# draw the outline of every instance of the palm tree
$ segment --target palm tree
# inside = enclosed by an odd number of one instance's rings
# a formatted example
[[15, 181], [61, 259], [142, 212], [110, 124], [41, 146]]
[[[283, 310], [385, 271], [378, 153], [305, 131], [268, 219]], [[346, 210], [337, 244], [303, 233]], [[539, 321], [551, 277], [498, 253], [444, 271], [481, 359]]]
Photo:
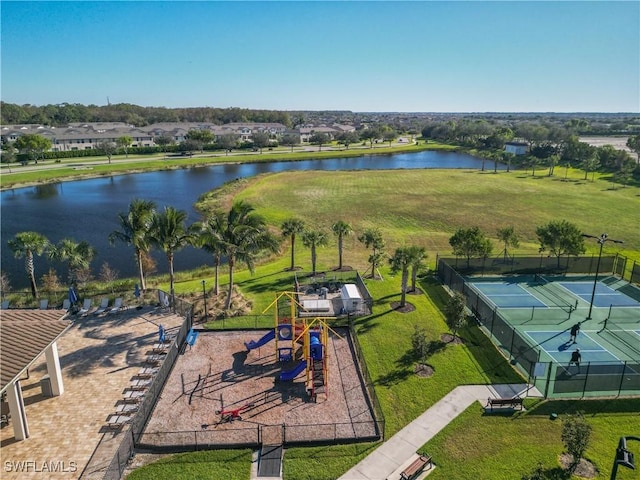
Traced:
[[412, 262], [411, 252], [410, 247], [401, 247], [396, 249], [395, 253], [389, 260], [391, 267], [391, 272], [393, 273], [402, 272], [401, 289], [401, 297], [400, 308], [403, 308], [406, 304], [406, 294], [407, 288], [409, 267]]
[[81, 270], [89, 268], [91, 262], [95, 257], [97, 253], [96, 249], [86, 241], [76, 242], [72, 239], [67, 238], [60, 241], [57, 245], [51, 246], [49, 253], [49, 259], [68, 263], [68, 269], [69, 281], [73, 286], [77, 280], [77, 275]]
[[417, 274], [419, 270], [424, 269], [427, 265], [423, 262], [428, 256], [424, 247], [414, 246], [409, 247], [410, 260], [411, 274], [411, 290], [409, 291], [415, 292], [416, 290]]
[[193, 226], [193, 230], [195, 234], [194, 245], [202, 248], [213, 255], [214, 259], [215, 276], [214, 281], [214, 294], [219, 295], [219, 268], [221, 264], [224, 251], [224, 235], [226, 218], [224, 212], [220, 211], [215, 211], [208, 216], [203, 222], [196, 222]]
[[312, 275], [315, 276], [316, 272], [317, 253], [316, 251], [317, 247], [326, 246], [328, 242], [328, 238], [326, 232], [320, 229], [316, 230], [305, 230], [302, 235], [303, 244], [307, 247], [311, 249]]
[[15, 237], [7, 242], [9, 247], [13, 252], [16, 258], [20, 258], [25, 257], [25, 266], [30, 282], [33, 299], [37, 297], [37, 288], [35, 276], [34, 261], [34, 255], [42, 255], [49, 245], [48, 238], [37, 232], [28, 231], [17, 233]]
[[232, 301], [234, 280], [233, 273], [237, 261], [244, 262], [249, 270], [253, 274], [256, 256], [263, 251], [277, 252], [279, 245], [277, 238], [270, 233], [267, 229], [266, 223], [262, 216], [254, 213], [254, 207], [242, 200], [233, 204], [230, 210], [224, 217], [224, 228], [220, 230], [221, 235], [220, 244], [222, 253], [227, 257], [229, 269], [229, 290], [224, 309], [229, 309]]
[[343, 266], [343, 240], [345, 236], [349, 236], [353, 231], [351, 225], [341, 220], [340, 220], [332, 225], [332, 230], [334, 234], [338, 237], [338, 241], [339, 261], [338, 270], [342, 270]]
[[290, 237], [291, 249], [291, 262], [290, 269], [292, 272], [295, 268], [295, 245], [296, 235], [301, 233], [304, 231], [305, 227], [304, 221], [296, 218], [291, 218], [286, 220], [282, 223], [281, 227], [282, 237]]
[[112, 246], [117, 240], [134, 246], [136, 259], [138, 267], [140, 286], [143, 291], [146, 287], [143, 265], [143, 254], [149, 251], [150, 247], [149, 238], [149, 233], [155, 212], [155, 202], [139, 199], [135, 199], [130, 203], [128, 213], [118, 213], [120, 229], [110, 233], [109, 240]]
[[190, 243], [193, 236], [191, 231], [184, 225], [187, 218], [187, 212], [182, 210], [178, 210], [173, 207], [168, 206], [162, 212], [154, 214], [150, 235], [150, 242], [164, 252], [168, 261], [170, 278], [170, 293], [172, 304], [175, 300], [174, 293], [174, 257], [175, 253]]
[[358, 241], [364, 244], [366, 248], [372, 248], [372, 253], [369, 257], [368, 261], [371, 266], [371, 278], [375, 278], [377, 269], [384, 256], [385, 243], [380, 230], [375, 228], [365, 230], [358, 238]]

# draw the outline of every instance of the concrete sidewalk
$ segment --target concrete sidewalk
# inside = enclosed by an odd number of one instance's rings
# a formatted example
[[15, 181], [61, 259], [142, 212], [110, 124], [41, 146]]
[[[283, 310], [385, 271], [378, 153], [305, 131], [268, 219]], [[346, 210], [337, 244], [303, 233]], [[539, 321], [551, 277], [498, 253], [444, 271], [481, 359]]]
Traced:
[[[484, 406], [489, 397], [498, 398], [508, 398], [518, 395], [523, 395], [529, 387], [524, 384], [506, 385], [482, 385], [462, 386], [458, 387], [389, 439], [368, 456], [338, 479], [343, 480], [396, 480], [395, 472], [412, 461], [417, 450], [434, 436], [452, 420], [477, 400]], [[528, 391], [528, 396], [535, 396], [540, 394], [537, 390], [532, 389]]]

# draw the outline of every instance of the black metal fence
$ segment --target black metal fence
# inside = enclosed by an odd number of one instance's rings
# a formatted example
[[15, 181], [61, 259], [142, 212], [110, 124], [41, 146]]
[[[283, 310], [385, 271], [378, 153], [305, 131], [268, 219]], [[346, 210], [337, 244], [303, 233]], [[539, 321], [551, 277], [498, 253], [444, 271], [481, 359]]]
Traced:
[[362, 382], [364, 385], [371, 403], [372, 409], [374, 413], [374, 417], [378, 430], [377, 434], [383, 441], [385, 437], [385, 420], [384, 413], [376, 394], [373, 381], [368, 370], [360, 344], [352, 320], [349, 323], [350, 338], [353, 345], [357, 363], [362, 376]]
[[[128, 428], [120, 435], [104, 434], [93, 453], [80, 478], [95, 478], [96, 472], [104, 471], [104, 480], [119, 480], [136, 448], [136, 442], [155, 406], [156, 401], [161, 392], [181, 349], [185, 343], [186, 337], [192, 325], [192, 306], [188, 303], [177, 299], [173, 307], [175, 313], [185, 318], [177, 334], [170, 344], [170, 348], [147, 390]], [[113, 451], [113, 443], [120, 441], [114, 455], [106, 467], [102, 459], [106, 456], [108, 451]]]
[[[540, 363], [540, 350], [526, 340], [504, 316], [498, 307], [490, 303], [483, 295], [476, 293], [457, 270], [458, 259], [439, 258], [437, 262], [437, 275], [441, 282], [452, 290], [464, 294], [466, 301], [466, 305], [482, 329], [509, 361], [528, 377], [545, 396], [561, 397], [608, 396], [628, 396], [640, 394], [640, 365], [638, 361], [630, 362], [593, 362], [583, 365], [577, 376], [556, 362]], [[494, 268], [480, 259], [477, 263], [463, 261], [461, 269], [466, 273], [505, 274], [540, 273], [549, 272], [547, 262], [538, 258], [521, 258], [511, 262], [511, 266], [499, 265]], [[592, 263], [590, 258], [579, 258], [575, 261], [564, 263], [564, 273], [584, 273], [583, 268], [589, 269]], [[619, 257], [608, 257], [601, 264], [601, 272], [614, 272], [619, 262]]]

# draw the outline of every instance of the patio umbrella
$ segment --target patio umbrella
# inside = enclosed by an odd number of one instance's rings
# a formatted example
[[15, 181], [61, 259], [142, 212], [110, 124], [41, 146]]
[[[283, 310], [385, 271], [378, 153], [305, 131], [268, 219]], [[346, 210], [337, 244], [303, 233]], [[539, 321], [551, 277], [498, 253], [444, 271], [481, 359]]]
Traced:
[[164, 325], [159, 325], [159, 343], [164, 343], [166, 339], [165, 328], [162, 326]]
[[73, 286], [70, 286], [69, 288], [68, 297], [70, 302], [72, 306], [76, 304], [78, 302], [78, 298]]
[[140, 289], [138, 284], [136, 282], [134, 289], [134, 296], [137, 298], [139, 298], [141, 294]]

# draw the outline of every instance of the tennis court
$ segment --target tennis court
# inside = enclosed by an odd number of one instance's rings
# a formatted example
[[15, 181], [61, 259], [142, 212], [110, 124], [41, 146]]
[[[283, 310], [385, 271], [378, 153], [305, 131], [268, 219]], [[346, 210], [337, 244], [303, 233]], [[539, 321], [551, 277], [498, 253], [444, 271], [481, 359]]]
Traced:
[[[625, 307], [633, 307], [640, 308], [640, 302], [622, 293], [616, 291], [601, 282], [597, 282], [595, 292], [593, 303], [594, 307], [608, 307], [612, 306]], [[558, 282], [559, 285], [586, 302], [590, 302], [593, 291], [594, 281], [589, 282]], [[638, 314], [640, 321], [640, 310]]]
[[[546, 395], [560, 397], [605, 395], [609, 392], [640, 391], [640, 302], [616, 290], [619, 281], [613, 277], [605, 277], [596, 283], [592, 306], [591, 297], [594, 291], [594, 279], [578, 275], [574, 281], [568, 280], [567, 276], [545, 277], [538, 275], [520, 275], [502, 278], [465, 277], [465, 289], [472, 311], [479, 315], [483, 327], [515, 364], [520, 366]], [[581, 366], [569, 365], [572, 353], [579, 347], [581, 355]], [[580, 322], [580, 330], [575, 342], [570, 342], [570, 328]], [[545, 373], [538, 379], [534, 373], [540, 365]]]

